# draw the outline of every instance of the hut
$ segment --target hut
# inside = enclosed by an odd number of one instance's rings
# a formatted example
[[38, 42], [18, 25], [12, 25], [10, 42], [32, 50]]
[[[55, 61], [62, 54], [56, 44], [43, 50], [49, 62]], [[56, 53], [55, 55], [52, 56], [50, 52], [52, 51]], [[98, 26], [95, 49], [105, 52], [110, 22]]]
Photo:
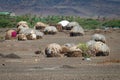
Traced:
[[34, 29], [39, 30], [39, 29], [43, 29], [48, 26], [50, 26], [42, 22], [37, 22], [34, 27]]
[[86, 44], [91, 52], [91, 55], [96, 56], [108, 56], [110, 52], [110, 50], [108, 46], [104, 43], [99, 41], [97, 41], [97, 42], [92, 40], [86, 43]]
[[18, 40], [23, 41], [27, 40], [27, 38], [25, 34], [18, 34]]
[[69, 50], [65, 55], [68, 57], [82, 57], [82, 50], [77, 47], [77, 45], [70, 47]]
[[106, 39], [104, 35], [100, 34], [94, 34], [93, 36], [92, 34], [91, 40], [98, 41], [102, 41], [100, 42], [106, 43]]
[[7, 30], [5, 36], [5, 40], [17, 39], [15, 38], [17, 38], [17, 34], [16, 30], [10, 29], [11, 30]]
[[37, 30], [29, 28], [30, 29], [22, 28], [19, 32], [19, 34], [23, 34], [26, 35], [27, 39], [29, 40], [33, 40], [42, 38], [44, 35], [45, 34]]
[[49, 26], [45, 28], [44, 31], [45, 34], [56, 34], [58, 31], [56, 27], [52, 26]]
[[68, 23], [68, 25], [66, 26], [66, 30], [71, 30], [73, 27], [78, 26], [79, 26], [79, 23], [77, 22], [72, 22]]
[[48, 45], [47, 46], [45, 49], [45, 53], [47, 57], [63, 57], [63, 55], [61, 53], [62, 49], [60, 45], [56, 43], [52, 43]]
[[24, 31], [22, 30], [29, 29], [28, 27], [25, 27], [21, 25], [17, 27], [17, 33], [19, 34], [21, 30]]
[[68, 43], [66, 45], [65, 43], [62, 47], [62, 54], [63, 54], [68, 57], [82, 57], [82, 53], [81, 49], [78, 48], [78, 46], [72, 43], [73, 44]]
[[84, 34], [84, 30], [80, 25], [78, 26], [74, 26], [70, 31], [70, 36], [83, 36]]
[[24, 27], [29, 28], [28, 23], [25, 21], [21, 21], [17, 23], [17, 29], [19, 26], [23, 26]]
[[57, 23], [62, 26], [63, 29], [67, 28], [66, 27], [70, 22], [66, 20], [63, 20]]

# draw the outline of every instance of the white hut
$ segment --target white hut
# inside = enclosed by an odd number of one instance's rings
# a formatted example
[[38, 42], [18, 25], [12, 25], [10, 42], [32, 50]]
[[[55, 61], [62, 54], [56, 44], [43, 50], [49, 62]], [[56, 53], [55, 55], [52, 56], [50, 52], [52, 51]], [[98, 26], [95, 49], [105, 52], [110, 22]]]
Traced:
[[57, 23], [60, 24], [63, 28], [64, 30], [65, 28], [70, 22], [66, 20], [63, 20]]

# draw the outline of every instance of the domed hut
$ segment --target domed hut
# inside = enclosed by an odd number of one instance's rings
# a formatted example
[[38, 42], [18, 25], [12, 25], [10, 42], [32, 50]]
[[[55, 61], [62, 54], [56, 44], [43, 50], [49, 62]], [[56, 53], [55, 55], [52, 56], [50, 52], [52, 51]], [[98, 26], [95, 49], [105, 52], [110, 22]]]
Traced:
[[45, 33], [35, 30], [35, 32], [37, 39], [39, 39], [43, 38], [44, 34]]
[[106, 43], [106, 39], [104, 35], [100, 34], [94, 34], [93, 36], [92, 34], [91, 40], [98, 41], [102, 41], [100, 42]]
[[44, 31], [45, 34], [56, 34], [58, 31], [56, 27], [52, 26], [49, 26], [45, 28]]
[[82, 53], [81, 49], [79, 49], [77, 45], [68, 43], [66, 45], [65, 43], [62, 47], [62, 54], [63, 54], [68, 57], [82, 57]]
[[42, 22], [37, 22], [34, 27], [34, 29], [38, 30], [43, 29], [48, 26], [50, 26]]
[[70, 31], [70, 36], [82, 36], [86, 33], [84, 33], [84, 29], [79, 25], [80, 26], [74, 26]]
[[30, 29], [28, 27], [24, 27], [21, 25], [17, 27], [17, 34], [18, 32], [18, 35], [21, 30]]
[[62, 32], [63, 30], [63, 28], [61, 24], [55, 24], [53, 25], [49, 25], [51, 26], [55, 26], [59, 32]]
[[57, 23], [60, 25], [62, 25], [58, 27], [61, 27], [62, 26], [63, 29], [66, 29], [66, 27], [70, 22], [66, 20], [63, 20]]
[[19, 34], [23, 34], [26, 35], [27, 39], [29, 40], [33, 40], [42, 38], [44, 34], [41, 32], [30, 28], [28, 29], [24, 28], [20, 30], [19, 33]]
[[90, 40], [92, 41], [87, 42], [86, 44], [91, 52], [91, 55], [96, 56], [108, 56], [110, 52], [110, 50], [108, 46], [104, 43], [99, 41], [97, 42]]
[[72, 22], [68, 23], [68, 25], [66, 26], [66, 30], [70, 30], [74, 27], [76, 26], [80, 26], [78, 22]]
[[68, 54], [64, 54], [68, 57], [82, 57], [82, 50], [77, 47], [77, 45], [70, 47], [68, 52], [66, 53]]
[[29, 28], [28, 23], [25, 21], [21, 21], [17, 23], [17, 29], [19, 26], [23, 26], [24, 27]]
[[48, 45], [47, 46], [45, 49], [45, 53], [47, 57], [63, 57], [62, 53], [61, 55], [62, 48], [59, 44], [55, 43], [52, 43]]
[[17, 34], [16, 30], [10, 29], [11, 30], [7, 30], [5, 36], [5, 40], [17, 39], [15, 38], [17, 38]]
[[23, 41], [27, 40], [27, 38], [25, 34], [18, 34], [18, 40]]

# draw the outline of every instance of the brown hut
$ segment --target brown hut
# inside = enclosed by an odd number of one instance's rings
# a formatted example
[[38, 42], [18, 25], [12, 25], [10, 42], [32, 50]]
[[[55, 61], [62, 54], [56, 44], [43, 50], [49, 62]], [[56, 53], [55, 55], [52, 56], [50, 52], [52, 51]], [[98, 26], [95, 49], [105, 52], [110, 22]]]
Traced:
[[41, 22], [37, 22], [34, 27], [34, 29], [39, 29], [37, 30], [42, 29], [43, 29], [48, 26], [50, 26], [46, 24]]
[[25, 21], [21, 21], [17, 23], [17, 29], [19, 26], [23, 26], [24, 27], [29, 28], [28, 23]]
[[45, 53], [47, 57], [63, 57], [62, 53], [61, 55], [62, 48], [59, 44], [55, 43], [52, 43], [48, 45], [47, 46], [45, 49]]

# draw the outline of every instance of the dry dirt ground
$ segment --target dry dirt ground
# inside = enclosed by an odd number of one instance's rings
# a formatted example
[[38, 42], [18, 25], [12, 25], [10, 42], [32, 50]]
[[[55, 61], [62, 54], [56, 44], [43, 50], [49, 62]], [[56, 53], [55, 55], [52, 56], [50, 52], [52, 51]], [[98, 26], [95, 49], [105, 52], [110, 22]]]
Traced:
[[[37, 40], [33, 40], [23, 41], [12, 40], [0, 41], [0, 80], [120, 80], [120, 35], [120, 30], [115, 30], [110, 33], [102, 33], [100, 34], [104, 34], [107, 40], [107, 45], [110, 47], [111, 51], [108, 57], [92, 57], [90, 61], [81, 60], [84, 58], [80, 57], [76, 57], [62, 58], [46, 58], [44, 54], [35, 54], [35, 51], [41, 50], [44, 51], [45, 46], [50, 43], [58, 43], [62, 45], [66, 43], [72, 43], [77, 44], [82, 42], [86, 42], [90, 40], [91, 35], [94, 34], [94, 31], [87, 31], [85, 35], [84, 36], [72, 37], [69, 36], [68, 32], [60, 32], [55, 35], [46, 35], [42, 38], [44, 39]], [[4, 36], [4, 33], [6, 29], [0, 29], [0, 36]]]

